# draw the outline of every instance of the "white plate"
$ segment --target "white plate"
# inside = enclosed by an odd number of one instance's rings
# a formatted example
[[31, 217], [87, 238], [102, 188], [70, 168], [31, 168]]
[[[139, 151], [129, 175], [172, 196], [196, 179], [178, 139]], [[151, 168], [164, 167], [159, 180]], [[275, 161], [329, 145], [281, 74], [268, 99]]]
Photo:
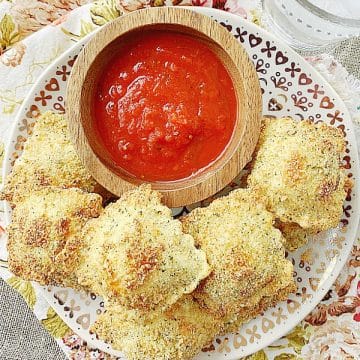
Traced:
[[[242, 43], [256, 67], [263, 91], [263, 115], [282, 116], [290, 116], [299, 120], [306, 118], [316, 121], [321, 120], [345, 131], [348, 145], [344, 160], [349, 175], [356, 183], [351, 195], [344, 204], [344, 212], [341, 222], [342, 226], [319, 236], [308, 245], [289, 255], [295, 266], [295, 277], [298, 287], [298, 293], [287, 300], [278, 304], [239, 329], [238, 334], [230, 334], [214, 341], [214, 350], [200, 353], [198, 359], [237, 359], [255, 352], [268, 345], [288, 332], [308, 314], [321, 300], [337, 277], [347, 258], [355, 238], [359, 217], [358, 186], [359, 168], [355, 138], [350, 116], [343, 102], [326, 81], [304, 60], [287, 46], [260, 28], [235, 15], [214, 9], [204, 7], [191, 9], [210, 16], [223, 25]], [[38, 113], [47, 110], [63, 113], [65, 92], [68, 77], [75, 58], [89, 39], [87, 36], [56, 60], [44, 73], [32, 89], [20, 109], [6, 152], [3, 176], [10, 172], [16, 158], [20, 156], [24, 141], [29, 135], [30, 127]], [[89, 327], [103, 309], [102, 299], [94, 295], [81, 294], [73, 290], [56, 287], [41, 287], [37, 285], [46, 299], [65, 322], [87, 342], [102, 350], [117, 356], [122, 355], [89, 333]], [[306, 251], [307, 264], [300, 257]], [[10, 208], [6, 212], [7, 221], [10, 221]]]

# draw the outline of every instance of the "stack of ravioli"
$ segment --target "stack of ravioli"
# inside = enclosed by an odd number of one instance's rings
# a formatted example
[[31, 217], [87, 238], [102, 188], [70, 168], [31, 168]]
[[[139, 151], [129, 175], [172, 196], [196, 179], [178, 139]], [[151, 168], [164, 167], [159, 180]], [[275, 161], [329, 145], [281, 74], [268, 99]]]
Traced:
[[79, 160], [70, 142], [66, 122], [62, 116], [46, 112], [36, 122], [32, 136], [27, 140], [22, 156], [17, 160], [2, 192], [2, 198], [9, 201], [13, 209], [12, 221], [7, 230], [8, 236], [9, 267], [13, 273], [27, 280], [34, 280], [44, 285], [59, 285], [92, 292], [104, 298], [106, 311], [99, 316], [92, 328], [98, 337], [109, 343], [116, 349], [123, 351], [128, 359], [180, 360], [191, 359], [204, 347], [210, 344], [216, 335], [238, 330], [241, 325], [296, 290], [293, 278], [293, 266], [285, 257], [285, 247], [292, 250], [302, 245], [315, 233], [337, 226], [342, 212], [342, 204], [351, 186], [340, 161], [346, 144], [341, 132], [323, 124], [316, 125], [306, 121], [298, 123], [289, 118], [271, 120], [264, 119], [259, 142], [251, 164], [246, 188], [234, 190], [227, 196], [214, 200], [207, 208], [198, 208], [179, 220], [173, 219], [170, 209], [163, 205], [159, 193], [144, 185], [111, 202], [111, 196], [88, 173]]

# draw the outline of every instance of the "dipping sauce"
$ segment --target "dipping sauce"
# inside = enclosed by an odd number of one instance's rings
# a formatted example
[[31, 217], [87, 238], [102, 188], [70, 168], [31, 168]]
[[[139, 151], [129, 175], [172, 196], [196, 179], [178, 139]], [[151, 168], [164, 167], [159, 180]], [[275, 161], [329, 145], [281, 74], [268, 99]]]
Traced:
[[110, 61], [100, 79], [94, 103], [95, 122], [98, 133], [105, 147], [116, 165], [136, 177], [148, 181], [170, 181], [186, 178], [200, 171], [216, 160], [225, 149], [231, 138], [236, 120], [237, 103], [232, 81], [222, 62], [205, 44], [186, 35], [174, 32], [150, 31], [137, 35], [133, 35], [119, 53]]

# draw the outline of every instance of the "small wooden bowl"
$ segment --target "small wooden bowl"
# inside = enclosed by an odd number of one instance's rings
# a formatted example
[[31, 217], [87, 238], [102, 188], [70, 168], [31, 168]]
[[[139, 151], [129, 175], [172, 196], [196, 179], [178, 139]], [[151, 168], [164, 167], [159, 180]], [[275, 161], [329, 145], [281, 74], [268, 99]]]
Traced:
[[128, 37], [138, 31], [156, 30], [171, 31], [188, 34], [204, 42], [221, 60], [231, 76], [237, 97], [237, 116], [235, 129], [231, 140], [224, 152], [217, 160], [200, 173], [186, 179], [168, 182], [151, 182], [152, 188], [158, 190], [163, 194], [164, 202], [171, 207], [187, 205], [204, 199], [220, 190], [236, 177], [250, 159], [258, 139], [261, 119], [261, 93], [258, 78], [254, 67], [242, 46], [225, 28], [208, 17], [187, 9], [163, 7], [137, 11], [121, 17], [108, 24], [95, 34], [79, 55], [71, 74], [67, 90], [66, 111], [72, 140], [81, 159], [95, 179], [108, 190], [118, 196], [145, 181], [134, 178], [116, 168], [95, 133], [93, 126], [92, 101], [99, 77], [113, 54], [118, 52]]

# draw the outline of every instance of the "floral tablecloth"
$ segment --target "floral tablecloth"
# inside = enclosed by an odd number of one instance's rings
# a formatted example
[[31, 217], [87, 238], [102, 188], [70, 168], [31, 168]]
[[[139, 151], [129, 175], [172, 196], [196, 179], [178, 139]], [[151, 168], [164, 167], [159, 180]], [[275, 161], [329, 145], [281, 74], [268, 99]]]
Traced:
[[[75, 42], [92, 31], [97, 27], [125, 13], [150, 6], [181, 5], [205, 6], [217, 8], [237, 14], [261, 26], [261, 9], [259, 0], [102, 0], [93, 2], [88, 0], [0, 0], [0, 155], [3, 155], [3, 144], [6, 140], [18, 109], [31, 86], [46, 67]], [[357, 239], [350, 256], [341, 274], [331, 289], [314, 311], [291, 332], [265, 349], [247, 358], [252, 359], [273, 359], [277, 360], [294, 359], [360, 359], [360, 239]], [[13, 276], [7, 269], [6, 260], [0, 258], [0, 276], [21, 293], [42, 324], [56, 339], [69, 358], [74, 359], [103, 359], [112, 357], [95, 349], [88, 348], [85, 342], [69, 329], [35, 290], [30, 283]], [[336, 89], [347, 105], [356, 124], [360, 124], [360, 82], [350, 75], [329, 55], [307, 58], [327, 79]], [[5, 243], [2, 216], [0, 212], [0, 252]], [[356, 125], [356, 131], [360, 136], [360, 125]]]

